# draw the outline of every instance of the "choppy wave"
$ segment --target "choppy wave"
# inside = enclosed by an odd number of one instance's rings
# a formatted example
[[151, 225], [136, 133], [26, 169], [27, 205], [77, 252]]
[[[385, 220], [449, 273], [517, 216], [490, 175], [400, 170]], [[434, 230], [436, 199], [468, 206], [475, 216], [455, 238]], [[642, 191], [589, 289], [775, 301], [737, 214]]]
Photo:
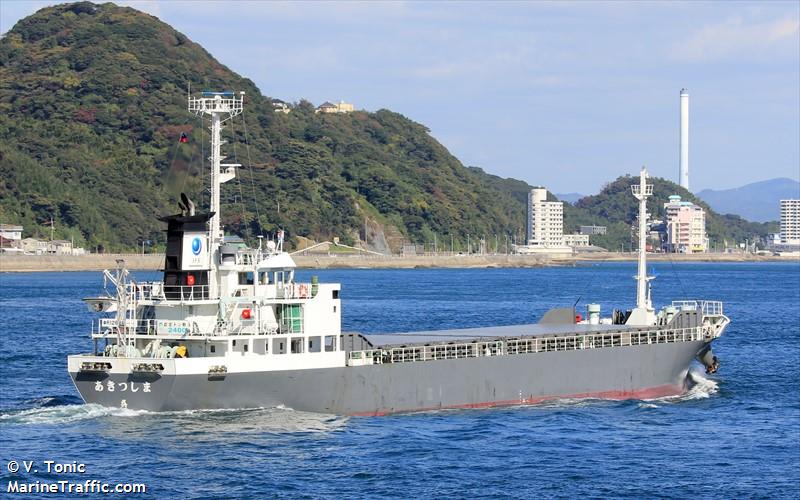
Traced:
[[706, 377], [702, 372], [694, 370], [690, 370], [688, 374], [690, 381], [690, 386], [689, 390], [681, 394], [677, 395], [643, 400], [639, 405], [640, 408], [658, 408], [660, 403], [666, 403], [668, 404], [708, 398], [719, 391], [719, 384], [716, 380]]
[[45, 396], [26, 400], [21, 404], [21, 409], [40, 407], [50, 407], [68, 405], [77, 405], [82, 403], [81, 398], [73, 395], [63, 395], [59, 396]]
[[704, 399], [709, 397], [719, 391], [719, 385], [717, 381], [713, 379], [705, 377], [705, 375], [698, 371], [692, 370], [689, 374], [693, 384], [689, 391], [680, 397], [686, 400], [697, 399]]
[[267, 407], [240, 409], [200, 409], [166, 412], [152, 412], [148, 414], [154, 418], [177, 422], [186, 422], [191, 421], [191, 427], [182, 426], [182, 429], [190, 429], [192, 433], [202, 433], [207, 430], [216, 433], [246, 433], [251, 432], [284, 434], [282, 433], [327, 432], [336, 430], [344, 426], [349, 419], [347, 417], [298, 411], [282, 405], [274, 407]]
[[0, 411], [0, 424], [10, 424], [57, 425], [95, 419], [140, 417], [159, 421], [163, 423], [192, 421], [191, 429], [202, 432], [204, 427], [218, 431], [229, 425], [232, 431], [249, 431], [284, 433], [305, 432], [328, 432], [340, 428], [347, 422], [348, 418], [330, 415], [302, 412], [283, 406], [264, 408], [240, 409], [199, 409], [163, 412], [157, 412], [109, 407], [93, 404], [74, 404], [77, 398], [53, 396], [24, 401], [22, 407]]
[[90, 404], [68, 404], [61, 405], [42, 406], [26, 409], [11, 410], [0, 412], [0, 423], [7, 424], [62, 424], [109, 416], [127, 417], [139, 415], [144, 411], [115, 408], [111, 408]]

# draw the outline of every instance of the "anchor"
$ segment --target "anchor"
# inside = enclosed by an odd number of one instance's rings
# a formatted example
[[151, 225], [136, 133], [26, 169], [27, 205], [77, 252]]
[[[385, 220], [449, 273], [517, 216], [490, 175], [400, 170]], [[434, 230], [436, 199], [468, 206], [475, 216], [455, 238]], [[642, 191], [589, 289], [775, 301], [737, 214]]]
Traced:
[[709, 344], [705, 348], [698, 353], [697, 358], [701, 363], [705, 366], [707, 374], [711, 374], [716, 373], [720, 366], [720, 363], [718, 359], [714, 354]]

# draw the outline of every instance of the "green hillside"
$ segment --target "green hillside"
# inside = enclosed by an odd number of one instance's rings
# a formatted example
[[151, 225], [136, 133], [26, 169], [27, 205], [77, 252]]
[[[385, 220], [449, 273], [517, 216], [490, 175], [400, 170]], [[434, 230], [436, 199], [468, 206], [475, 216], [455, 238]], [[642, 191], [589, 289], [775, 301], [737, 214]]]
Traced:
[[[131, 248], [143, 239], [159, 240], [162, 226], [154, 217], [175, 211], [180, 189], [207, 204], [201, 187], [204, 180], [202, 141], [208, 139], [207, 131], [185, 109], [186, 88], [246, 91], [246, 113], [227, 128], [225, 154], [243, 164], [238, 179], [223, 186], [225, 224], [229, 231], [249, 236], [285, 227], [290, 236], [301, 235], [323, 240], [335, 235], [351, 243], [367, 230], [371, 239], [389, 238], [430, 241], [435, 233], [463, 239], [465, 235], [509, 231], [521, 226], [525, 211], [517, 201], [484, 184], [431, 136], [425, 127], [388, 110], [337, 115], [315, 114], [312, 104], [301, 101], [289, 115], [274, 112], [270, 101], [251, 81], [232, 72], [195, 43], [152, 16], [110, 4], [75, 3], [46, 8], [19, 22], [0, 42], [0, 148], [0, 220], [22, 224], [42, 234], [49, 234], [45, 224], [53, 215], [59, 237], [76, 237], [76, 242], [113, 249]], [[188, 133], [189, 144], [178, 143], [180, 132]]]
[[[576, 233], [581, 225], [606, 225], [609, 233], [590, 237], [592, 244], [612, 250], [635, 248], [636, 243], [631, 239], [631, 226], [635, 221], [638, 214], [638, 202], [631, 194], [631, 187], [638, 179], [628, 175], [620, 177], [604, 186], [600, 193], [582, 198], [574, 204], [564, 203], [564, 233]], [[703, 207], [706, 211], [707, 231], [712, 244], [717, 243], [718, 248], [722, 248], [725, 241], [732, 245], [752, 238], [765, 238], [767, 234], [777, 232], [778, 228], [776, 223], [753, 223], [731, 214], [722, 215], [715, 212], [704, 202], [685, 189], [674, 183], [662, 178], [651, 178], [654, 187], [653, 195], [648, 201], [648, 209], [653, 220], [664, 220], [665, 214], [664, 206], [670, 195], [678, 194], [686, 201], [690, 201]], [[531, 186], [524, 182], [514, 179], [507, 179], [485, 173], [479, 169], [471, 167], [473, 173], [482, 177], [484, 184], [492, 186], [506, 193], [524, 207], [527, 202], [527, 196]], [[558, 200], [553, 194], [548, 192], [548, 200]]]
[[[284, 227], [290, 238], [307, 237], [321, 241], [336, 236], [348, 244], [364, 238], [378, 250], [396, 249], [405, 240], [428, 244], [453, 240], [457, 249], [463, 249], [467, 236], [522, 235], [528, 183], [487, 174], [478, 168], [466, 168], [431, 136], [427, 128], [389, 110], [332, 115], [315, 113], [313, 104], [301, 100], [289, 114], [274, 113], [271, 102], [253, 83], [216, 61], [207, 51], [156, 18], [130, 8], [84, 2], [45, 8], [18, 23], [0, 42], [0, 222], [25, 225], [25, 235], [49, 235], [49, 219], [54, 218], [57, 238], [74, 238], [77, 245], [110, 250], [129, 250], [144, 241], [163, 242], [163, 225], [156, 217], [177, 212], [178, 195], [184, 190], [202, 207], [207, 207], [208, 130], [186, 112], [186, 88], [246, 91], [245, 113], [235, 119], [225, 131], [227, 160], [244, 164], [236, 180], [223, 185], [223, 223], [228, 231], [251, 239]], [[610, 234], [596, 243], [615, 249], [628, 242], [634, 200], [628, 193], [630, 179], [620, 178], [600, 194], [565, 207], [566, 231], [586, 223], [609, 224]], [[742, 239], [743, 234], [765, 232], [765, 227], [709, 214], [709, 228], [712, 238]], [[672, 184], [657, 188], [657, 201], [674, 192], [698, 201]], [[182, 132], [188, 136], [188, 143], [178, 142]]]
[[[593, 237], [593, 243], [612, 250], [637, 248], [631, 241], [631, 224], [635, 221], [638, 214], [638, 202], [631, 194], [631, 185], [639, 179], [629, 176], [622, 176], [605, 186], [599, 194], [582, 198], [575, 205], [569, 215], [569, 227], [565, 227], [565, 231], [575, 230], [581, 224], [599, 224], [608, 226], [608, 235]], [[704, 202], [685, 189], [670, 181], [660, 178], [653, 178], [653, 196], [648, 199], [648, 208], [652, 220], [664, 220], [665, 216], [664, 206], [670, 195], [679, 195], [685, 201], [690, 201], [704, 208], [706, 212], [706, 228], [712, 247], [716, 244], [721, 250], [726, 240], [729, 245], [756, 237], [765, 238], [769, 232], [778, 232], [774, 223], [753, 223], [731, 214], [723, 215], [717, 214]]]

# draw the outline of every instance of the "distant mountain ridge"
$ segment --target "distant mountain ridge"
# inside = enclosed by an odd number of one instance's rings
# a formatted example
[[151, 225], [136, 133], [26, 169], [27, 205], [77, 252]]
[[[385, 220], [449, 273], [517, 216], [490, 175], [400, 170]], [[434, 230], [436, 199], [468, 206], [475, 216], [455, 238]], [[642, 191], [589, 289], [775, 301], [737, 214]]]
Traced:
[[752, 221], [765, 222], [779, 220], [780, 214], [779, 200], [784, 199], [795, 199], [800, 198], [800, 182], [789, 178], [777, 178], [753, 183], [736, 188], [721, 190], [706, 189], [696, 193], [697, 197], [703, 200], [717, 212], [735, 214]]

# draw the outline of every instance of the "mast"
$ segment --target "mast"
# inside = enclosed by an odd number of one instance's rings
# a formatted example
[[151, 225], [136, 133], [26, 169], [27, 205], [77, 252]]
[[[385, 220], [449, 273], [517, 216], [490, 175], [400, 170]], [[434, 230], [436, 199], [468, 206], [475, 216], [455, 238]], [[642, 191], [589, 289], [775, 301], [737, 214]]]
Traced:
[[222, 158], [221, 153], [221, 120], [220, 113], [216, 112], [211, 112], [211, 148], [211, 178], [210, 176], [211, 187], [210, 206], [209, 210], [214, 214], [210, 220], [210, 241], [212, 245], [216, 244], [224, 235], [220, 235], [220, 167]]
[[208, 240], [211, 275], [209, 281], [211, 296], [216, 298], [218, 286], [216, 273], [217, 263], [219, 262], [218, 251], [224, 236], [220, 226], [221, 207], [220, 196], [221, 184], [235, 178], [235, 168], [242, 165], [230, 163], [223, 164], [222, 160], [226, 157], [221, 154], [221, 147], [224, 142], [221, 138], [222, 125], [243, 111], [243, 104], [244, 92], [239, 92], [238, 96], [232, 92], [214, 92], [204, 91], [198, 99], [188, 95], [188, 111], [198, 115], [209, 115], [211, 122], [211, 154], [209, 158], [211, 165], [210, 185], [211, 197], [209, 211], [213, 214], [209, 222], [208, 233]]
[[647, 174], [646, 167], [643, 166], [640, 172], [639, 183], [631, 186], [633, 195], [639, 200], [639, 212], [638, 221], [639, 227], [638, 272], [636, 277], [637, 283], [637, 300], [636, 305], [637, 309], [643, 309], [647, 310], [652, 308], [647, 291], [648, 282], [654, 278], [646, 276], [646, 262], [647, 204], [647, 198], [652, 195], [653, 189], [653, 185], [647, 183]]

